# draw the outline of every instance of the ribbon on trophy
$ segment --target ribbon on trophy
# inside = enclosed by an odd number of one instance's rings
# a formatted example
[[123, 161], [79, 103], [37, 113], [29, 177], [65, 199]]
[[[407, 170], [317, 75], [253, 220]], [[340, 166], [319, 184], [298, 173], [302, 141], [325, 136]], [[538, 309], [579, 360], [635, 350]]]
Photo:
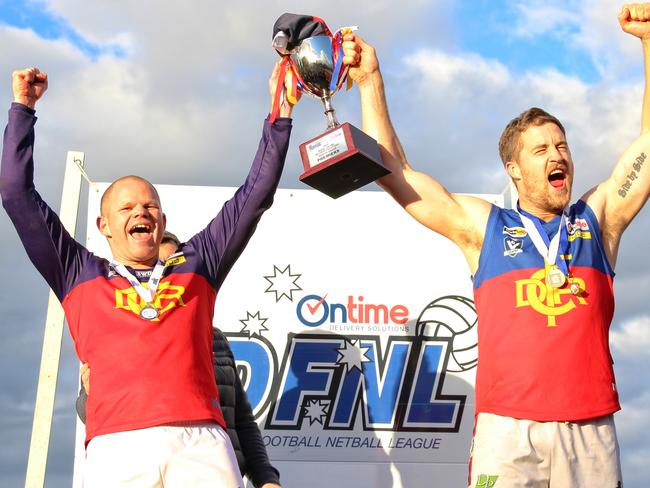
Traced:
[[274, 23], [272, 44], [281, 57], [279, 72], [269, 121], [274, 124], [285, 100], [291, 103], [297, 99], [298, 92], [310, 95], [321, 102], [327, 125], [326, 131], [300, 144], [299, 149], [304, 171], [299, 177], [300, 181], [333, 198], [338, 198], [390, 173], [383, 164], [377, 140], [347, 122], [339, 123], [332, 102], [333, 97], [341, 88], [345, 80], [351, 81], [348, 76], [349, 67], [343, 63], [343, 37], [357, 27], [345, 27], [332, 34], [323, 20], [317, 17], [285, 13]]
[[[290, 104], [297, 103], [297, 91], [302, 90], [305, 83], [290, 55], [298, 50], [300, 43], [304, 40], [314, 36], [328, 36], [331, 40], [335, 63], [330, 85], [332, 92], [340, 89], [343, 82], [346, 78], [347, 68], [342, 68], [343, 53], [342, 46], [342, 39], [345, 34], [355, 31], [357, 27], [345, 27], [332, 34], [324, 20], [318, 17], [298, 14], [285, 13], [278, 18], [274, 24], [272, 45], [282, 57], [279, 73], [269, 121], [273, 124], [279, 115], [282, 96], [285, 91], [285, 79], [287, 72], [292, 72], [290, 88], [286, 92], [286, 97]], [[351, 80], [348, 80], [347, 90], [351, 87]]]
[[343, 27], [336, 32], [334, 36], [334, 43], [336, 64], [334, 70], [330, 86], [330, 90], [335, 91], [341, 90], [340, 89], [344, 79], [347, 79], [346, 91], [351, 88], [353, 83], [351, 78], [345, 76], [345, 73], [341, 74], [341, 69], [343, 58], [343, 49], [342, 51], [343, 36], [356, 30], [356, 26], [352, 27]]

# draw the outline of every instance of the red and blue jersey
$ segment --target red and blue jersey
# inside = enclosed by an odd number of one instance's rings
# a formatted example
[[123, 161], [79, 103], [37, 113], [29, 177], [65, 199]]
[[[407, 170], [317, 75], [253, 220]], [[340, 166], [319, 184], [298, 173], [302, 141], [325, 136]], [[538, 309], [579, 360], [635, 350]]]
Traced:
[[[516, 211], [493, 206], [489, 217], [477, 272], [474, 278], [474, 295], [478, 315], [479, 357], [476, 384], [476, 411], [536, 421], [568, 421], [594, 418], [620, 410], [609, 348], [609, 329], [614, 309], [613, 282], [614, 273], [604, 253], [598, 222], [593, 212], [585, 202], [579, 201], [567, 210], [567, 240], [560, 249], [558, 259], [563, 259], [568, 266], [571, 282], [579, 286], [579, 293], [572, 293], [568, 284], [558, 289], [546, 283], [547, 264], [535, 247]], [[557, 232], [561, 216], [543, 224], [543, 229], [550, 237]]]
[[[116, 273], [108, 261], [91, 253], [68, 234], [56, 214], [40, 197], [33, 184], [34, 111], [20, 104], [13, 104], [9, 112], [9, 121], [5, 132], [0, 175], [0, 191], [3, 203], [31, 260], [62, 303], [77, 353], [81, 361], [88, 363], [92, 372], [92, 386], [87, 405], [86, 442], [98, 435], [178, 422], [212, 420], [225, 427], [213, 371], [212, 324], [216, 295], [224, 279], [249, 240], [263, 212], [270, 207], [284, 164], [291, 128], [290, 119], [280, 119], [272, 125], [265, 121], [261, 142], [247, 179], [206, 228], [190, 239], [168, 260], [153, 303], [160, 315], [154, 320], [144, 320], [139, 313], [145, 304], [126, 279]], [[141, 281], [147, 281], [150, 272], [130, 269]]]

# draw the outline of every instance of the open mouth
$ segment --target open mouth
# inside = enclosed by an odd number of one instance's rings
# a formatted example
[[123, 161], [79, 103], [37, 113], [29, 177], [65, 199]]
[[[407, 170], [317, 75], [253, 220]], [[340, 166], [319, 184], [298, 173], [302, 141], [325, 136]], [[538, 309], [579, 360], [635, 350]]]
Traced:
[[131, 237], [137, 240], [142, 240], [150, 238], [152, 234], [152, 230], [153, 230], [151, 225], [146, 223], [139, 223], [130, 228], [128, 232]]
[[561, 188], [565, 186], [567, 176], [564, 170], [560, 169], [555, 169], [549, 174], [548, 179], [550, 184], [555, 188]]

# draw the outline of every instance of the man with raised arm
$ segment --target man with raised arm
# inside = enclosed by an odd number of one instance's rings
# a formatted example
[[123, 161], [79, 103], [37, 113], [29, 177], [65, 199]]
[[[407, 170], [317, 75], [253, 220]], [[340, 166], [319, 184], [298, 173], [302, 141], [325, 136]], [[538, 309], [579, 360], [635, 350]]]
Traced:
[[[242, 476], [246, 475], [255, 488], [280, 488], [279, 479], [280, 474], [276, 468], [271, 465], [261, 432], [255, 420], [251, 406], [237, 371], [234, 355], [227, 338], [221, 330], [214, 328], [213, 335], [214, 374], [219, 393], [219, 403], [227, 428], [227, 432], [232, 444]], [[82, 385], [76, 403], [76, 410], [82, 422], [86, 423], [86, 407], [90, 386], [90, 368], [84, 362], [80, 371]], [[165, 229], [159, 248], [159, 259], [164, 262], [176, 258], [175, 254], [182, 243], [177, 236]]]
[[[607, 337], [614, 309], [613, 276], [621, 234], [646, 202], [650, 191], [650, 137], [647, 111], [643, 118], [643, 134], [628, 147], [608, 178], [570, 205], [574, 167], [564, 128], [558, 119], [536, 107], [526, 111], [507, 125], [499, 142], [499, 151], [506, 171], [518, 189], [519, 201], [516, 209], [501, 209], [478, 198], [450, 193], [436, 180], [411, 168], [390, 121], [380, 69], [374, 49], [358, 37], [347, 35], [344, 43], [345, 63], [351, 65], [349, 74], [359, 86], [364, 131], [378, 140], [384, 163], [393, 172], [378, 182], [417, 221], [452, 240], [464, 253], [472, 274], [478, 320], [479, 356], [476, 384], [476, 425], [470, 461], [470, 487], [544, 487], [623, 486], [613, 413], [620, 409]], [[647, 87], [650, 52], [650, 7], [646, 5], [625, 5], [618, 18], [623, 30], [642, 39]], [[650, 105], [647, 93], [643, 105]]]
[[[94, 255], [67, 233], [54, 211], [41, 198], [33, 184], [35, 105], [47, 89], [48, 77], [35, 67], [13, 72], [13, 99], [3, 143], [0, 189], [3, 205], [12, 221], [31, 260], [62, 303], [78, 357], [93, 370], [93, 392], [87, 403], [85, 486], [191, 487], [204, 486], [229, 488], [244, 487], [219, 403], [212, 362], [213, 316], [216, 295], [231, 267], [244, 249], [264, 211], [270, 207], [283, 167], [291, 130], [291, 105], [284, 99], [274, 125], [265, 120], [261, 140], [247, 179], [206, 228], [182, 245], [172, 259], [161, 262], [158, 257], [166, 221], [157, 191], [149, 181], [137, 176], [122, 177], [111, 184], [102, 197], [98, 228], [108, 241], [113, 255], [112, 262]], [[279, 70], [277, 64], [268, 86], [275, 92]]]

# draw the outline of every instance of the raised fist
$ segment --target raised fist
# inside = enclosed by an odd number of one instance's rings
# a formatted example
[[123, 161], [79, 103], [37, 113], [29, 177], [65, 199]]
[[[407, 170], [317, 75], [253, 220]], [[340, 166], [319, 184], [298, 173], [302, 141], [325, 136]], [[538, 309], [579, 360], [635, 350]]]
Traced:
[[[272, 101], [271, 112], [273, 112], [275, 103], [279, 104], [278, 108], [280, 117], [290, 117], [292, 112], [293, 106], [301, 99], [301, 91], [294, 88], [296, 81], [291, 70], [287, 70], [285, 74], [284, 83], [282, 86], [278, 86], [280, 74], [282, 70], [282, 60], [278, 60], [275, 65], [269, 81], [269, 90]], [[282, 90], [281, 96], [278, 95], [278, 90]], [[277, 100], [276, 95], [280, 97]]]
[[344, 56], [343, 63], [349, 66], [348, 76], [360, 86], [364, 84], [368, 79], [372, 75], [379, 72], [379, 65], [375, 50], [372, 46], [366, 43], [362, 38], [351, 33], [348, 33], [343, 36], [343, 44], [342, 44]]
[[14, 71], [12, 75], [12, 85], [15, 102], [23, 104], [33, 109], [36, 103], [47, 89], [48, 83], [47, 74], [40, 72], [36, 66], [22, 70]]
[[623, 31], [633, 35], [643, 40], [650, 39], [650, 3], [643, 3], [641, 4], [627, 4], [623, 6], [618, 18], [620, 24]]

